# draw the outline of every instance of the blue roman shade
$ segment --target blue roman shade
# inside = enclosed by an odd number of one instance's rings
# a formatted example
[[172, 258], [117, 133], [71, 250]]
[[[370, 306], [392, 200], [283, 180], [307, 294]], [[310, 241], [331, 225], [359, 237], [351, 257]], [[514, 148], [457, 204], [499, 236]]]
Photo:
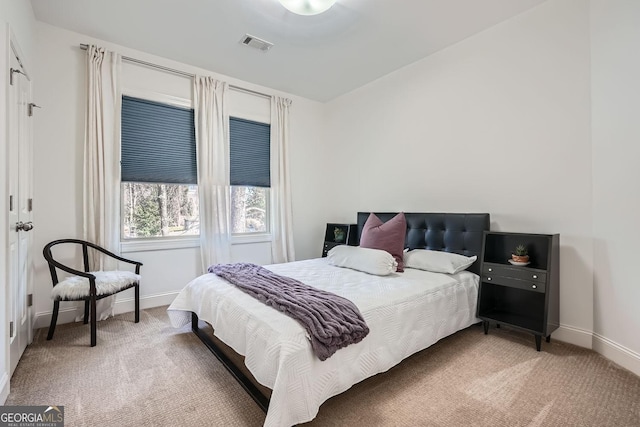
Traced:
[[123, 96], [122, 103], [121, 149], [121, 182], [137, 182], [179, 184], [197, 184], [197, 172], [194, 115], [194, 110], [131, 97]]
[[232, 117], [230, 117], [230, 181], [231, 185], [244, 186], [270, 187], [270, 125], [263, 123]]

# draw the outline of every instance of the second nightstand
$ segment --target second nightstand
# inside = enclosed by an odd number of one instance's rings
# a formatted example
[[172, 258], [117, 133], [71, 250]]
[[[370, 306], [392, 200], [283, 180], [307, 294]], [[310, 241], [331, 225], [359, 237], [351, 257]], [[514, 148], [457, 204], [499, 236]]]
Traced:
[[346, 244], [352, 246], [358, 245], [356, 236], [357, 232], [357, 224], [348, 224], [328, 223], [326, 227], [323, 248], [322, 253], [322, 257], [326, 257], [329, 250], [336, 246]]

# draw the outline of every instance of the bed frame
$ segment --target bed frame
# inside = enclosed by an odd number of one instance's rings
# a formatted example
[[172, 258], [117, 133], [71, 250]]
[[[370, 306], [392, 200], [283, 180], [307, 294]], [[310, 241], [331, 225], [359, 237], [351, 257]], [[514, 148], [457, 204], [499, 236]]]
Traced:
[[[405, 247], [411, 249], [427, 249], [451, 252], [469, 256], [478, 255], [478, 260], [467, 269], [479, 275], [482, 245], [484, 232], [489, 230], [491, 216], [487, 213], [405, 213], [407, 228]], [[211, 333], [211, 329], [206, 323], [199, 320], [196, 314], [192, 312], [192, 331], [208, 348], [254, 400], [266, 414], [269, 404], [269, 398], [262, 392], [249, 371], [239, 366], [243, 362], [235, 363], [232, 359], [241, 359], [242, 357], [216, 339]], [[369, 216], [371, 212], [357, 212], [358, 243], [365, 222]], [[383, 212], [375, 213], [384, 223], [398, 213]]]
[[223, 344], [217, 340], [212, 336], [212, 328], [207, 323], [200, 321], [196, 313], [192, 313], [192, 330], [194, 333], [217, 358], [243, 388], [253, 399], [262, 410], [266, 413], [269, 405], [269, 398], [258, 389], [257, 383], [248, 370], [241, 369], [237, 364], [232, 361], [232, 358], [242, 358], [231, 349], [227, 347], [226, 352], [223, 349]]

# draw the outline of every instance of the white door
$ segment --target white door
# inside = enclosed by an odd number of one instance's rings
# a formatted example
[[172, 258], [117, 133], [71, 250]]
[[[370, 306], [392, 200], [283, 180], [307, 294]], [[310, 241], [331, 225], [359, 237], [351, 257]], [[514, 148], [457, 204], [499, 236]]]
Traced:
[[31, 96], [31, 84], [14, 50], [12, 50], [11, 61], [8, 114], [9, 140], [8, 160], [9, 204], [9, 230], [8, 263], [10, 297], [8, 303], [10, 315], [10, 355], [11, 373], [12, 375], [28, 343], [32, 340], [31, 317], [28, 296], [31, 292], [32, 263], [31, 265], [32, 227], [32, 136], [30, 115], [32, 111]]

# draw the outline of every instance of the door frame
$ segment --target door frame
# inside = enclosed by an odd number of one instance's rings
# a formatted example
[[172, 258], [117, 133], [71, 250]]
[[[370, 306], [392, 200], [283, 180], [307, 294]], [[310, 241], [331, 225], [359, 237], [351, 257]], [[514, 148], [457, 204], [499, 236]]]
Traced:
[[32, 112], [32, 82], [27, 68], [23, 62], [24, 56], [16, 41], [11, 38], [10, 66], [9, 105], [7, 109], [8, 151], [11, 156], [7, 156], [9, 176], [9, 191], [13, 198], [14, 211], [9, 213], [7, 248], [13, 248], [13, 251], [7, 249], [7, 266], [9, 295], [8, 302], [12, 305], [9, 311], [13, 335], [10, 339], [10, 376], [12, 376], [17, 365], [32, 337], [32, 311], [28, 296], [33, 294], [32, 286], [33, 274], [32, 257], [33, 233], [28, 230], [19, 230], [13, 226], [20, 222], [31, 223], [33, 216], [32, 202], [33, 198], [33, 124], [31, 120]]
[[[9, 222], [9, 196], [8, 169], [9, 129], [9, 102], [11, 55], [15, 52], [22, 62], [26, 62], [25, 57], [21, 49], [16, 36], [8, 22], [0, 23], [0, 99], [5, 100], [0, 107], [0, 129], [4, 129], [4, 132], [0, 132], [0, 152], [5, 163], [3, 171], [0, 175], [0, 220], [3, 224], [0, 228], [0, 246], [3, 250], [0, 260], [0, 295], [5, 303], [0, 303], [0, 406], [5, 403], [10, 391], [10, 384], [11, 372], [9, 327], [10, 323], [10, 298], [11, 292], [9, 280], [8, 264]], [[28, 293], [33, 293], [33, 280], [28, 283]], [[33, 326], [33, 311], [29, 315], [31, 327]], [[32, 330], [28, 335], [28, 343], [32, 337]], [[27, 68], [23, 63], [23, 71], [28, 72]], [[33, 127], [31, 136], [33, 140]], [[35, 273], [31, 270], [31, 276]], [[31, 178], [33, 182], [33, 173]]]
[[9, 75], [11, 48], [10, 41], [12, 37], [10, 26], [7, 22], [0, 32], [0, 96], [5, 101], [0, 107], [0, 128], [5, 130], [0, 135], [0, 152], [4, 161], [3, 172], [0, 176], [0, 219], [2, 223], [0, 230], [0, 244], [3, 250], [0, 261], [0, 291], [3, 301], [0, 305], [0, 403], [4, 404], [9, 393], [10, 379], [9, 299], [9, 293], [6, 250], [8, 243], [8, 172], [6, 166], [8, 154], [8, 126], [7, 128]]

